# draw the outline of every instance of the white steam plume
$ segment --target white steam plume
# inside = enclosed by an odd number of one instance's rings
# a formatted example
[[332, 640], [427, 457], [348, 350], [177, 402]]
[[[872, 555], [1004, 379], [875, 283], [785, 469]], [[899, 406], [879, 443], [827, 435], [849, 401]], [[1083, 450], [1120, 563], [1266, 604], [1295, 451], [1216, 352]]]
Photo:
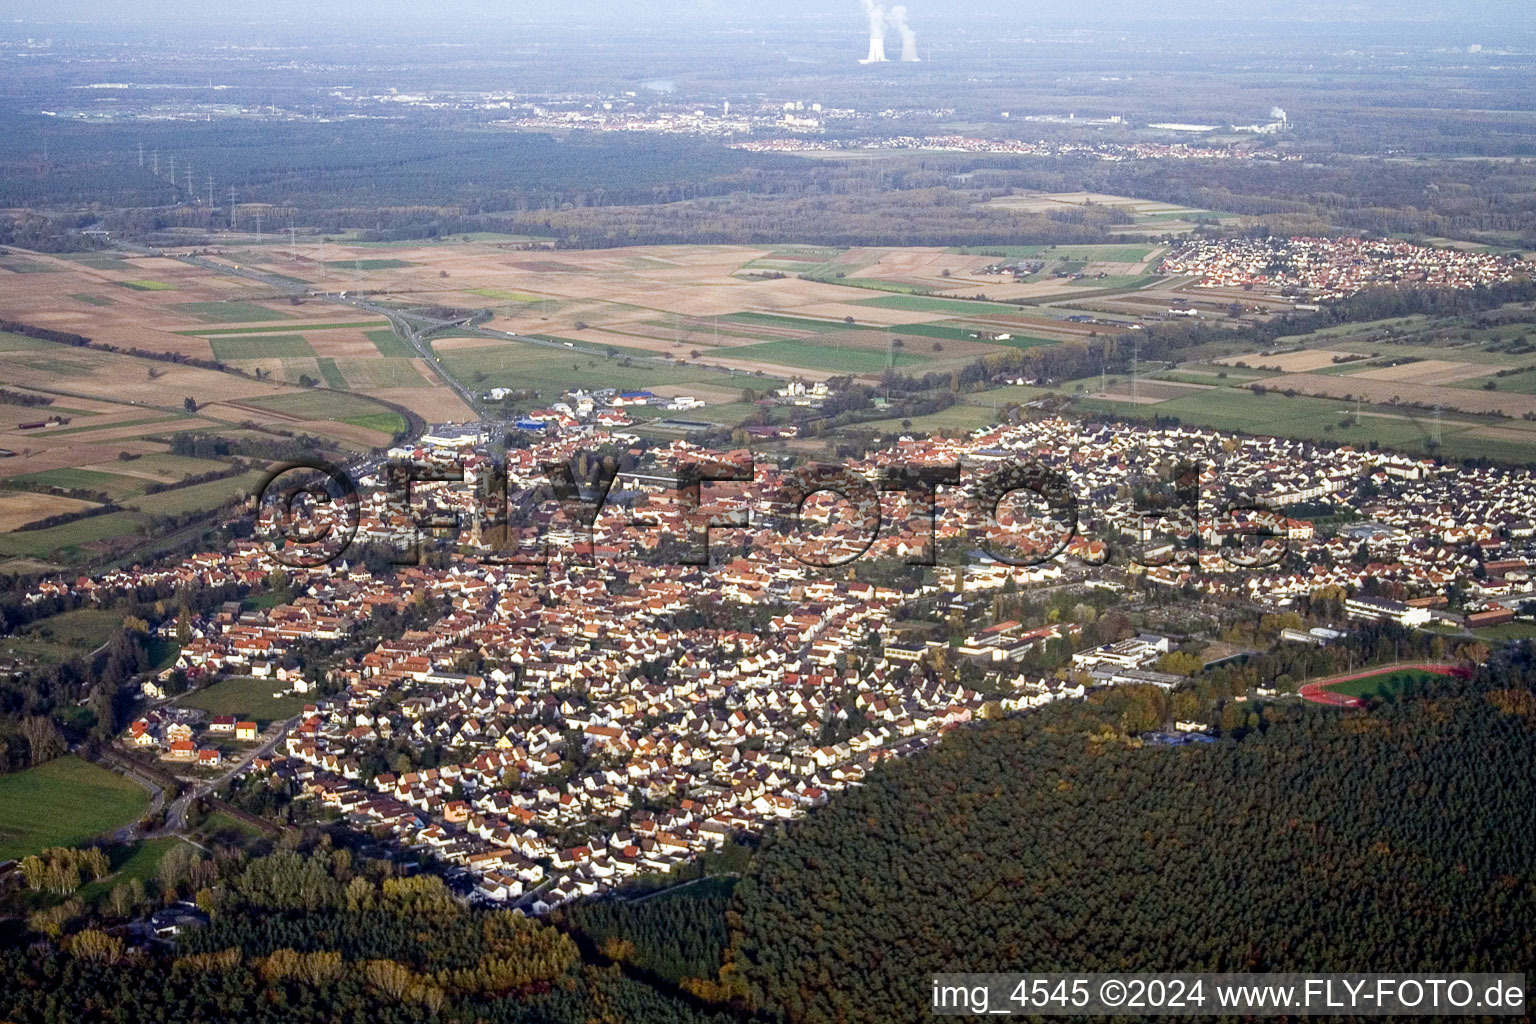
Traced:
[[902, 47], [900, 60], [904, 62], [919, 62], [916, 33], [910, 28], [907, 22], [907, 11], [904, 5], [897, 5], [890, 10], [890, 19], [900, 36]]
[[1272, 107], [1269, 116], [1273, 120], [1284, 122], [1288, 119], [1285, 111], [1277, 106]]
[[869, 49], [867, 57], [860, 62], [866, 64], [887, 61], [884, 46], [887, 24], [885, 7], [870, 0], [860, 0], [868, 19], [869, 37]]

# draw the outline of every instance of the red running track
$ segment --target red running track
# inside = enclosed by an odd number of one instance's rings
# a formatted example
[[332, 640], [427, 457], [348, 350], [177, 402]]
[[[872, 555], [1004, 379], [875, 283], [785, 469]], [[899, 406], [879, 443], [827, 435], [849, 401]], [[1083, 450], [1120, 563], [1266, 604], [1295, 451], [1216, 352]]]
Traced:
[[1389, 666], [1379, 666], [1344, 675], [1340, 675], [1304, 684], [1298, 692], [1304, 699], [1329, 706], [1355, 707], [1364, 706], [1365, 701], [1361, 698], [1333, 692], [1328, 687], [1341, 683], [1402, 670], [1415, 670], [1446, 676], [1468, 677], [1470, 673], [1464, 668], [1436, 663], [1408, 663]]

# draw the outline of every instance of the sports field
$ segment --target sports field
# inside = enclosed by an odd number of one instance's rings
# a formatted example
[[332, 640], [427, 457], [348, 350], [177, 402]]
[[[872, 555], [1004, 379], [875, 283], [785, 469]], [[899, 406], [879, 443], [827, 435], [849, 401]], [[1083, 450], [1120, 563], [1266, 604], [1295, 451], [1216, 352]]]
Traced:
[[1301, 686], [1299, 694], [1311, 702], [1334, 706], [1363, 706], [1370, 697], [1394, 697], [1408, 688], [1440, 677], [1458, 675], [1458, 670], [1450, 666], [1428, 663], [1382, 669], [1373, 669], [1311, 682]]
[[18, 773], [0, 776], [0, 860], [20, 858], [53, 846], [74, 846], [136, 820], [149, 807], [149, 795], [140, 786], [110, 771], [70, 755]]

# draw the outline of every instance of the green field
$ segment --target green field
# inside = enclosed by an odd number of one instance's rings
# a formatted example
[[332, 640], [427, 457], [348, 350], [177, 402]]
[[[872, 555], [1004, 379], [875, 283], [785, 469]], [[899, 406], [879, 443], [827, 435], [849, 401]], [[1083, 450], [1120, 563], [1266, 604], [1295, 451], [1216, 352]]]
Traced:
[[938, 433], [950, 434], [966, 433], [979, 428], [995, 425], [1001, 417], [989, 406], [985, 407], [958, 403], [936, 413], [911, 418], [909, 422], [901, 419], [890, 419], [861, 422], [846, 428], [850, 434], [869, 431], [910, 433], [914, 435]]
[[260, 322], [293, 319], [291, 314], [276, 311], [253, 302], [234, 300], [178, 303], [169, 307], [206, 322], [225, 323]]
[[579, 350], [554, 349], [510, 340], [496, 345], [442, 353], [441, 364], [452, 374], [478, 390], [498, 386], [535, 389], [540, 395], [540, 401], [546, 404], [571, 388], [593, 389], [610, 387], [628, 391], [673, 384], [713, 385], [732, 389], [778, 387], [783, 381], [771, 375], [737, 374], [695, 366], [679, 366], [639, 359], [624, 367], [619, 359]]
[[148, 523], [147, 518], [139, 513], [126, 511], [94, 516], [47, 529], [11, 532], [0, 534], [0, 555], [48, 558], [56, 551], [67, 560], [74, 560], [82, 556], [87, 545], [133, 533]]
[[57, 272], [59, 268], [32, 260], [28, 260], [10, 256], [0, 257], [0, 269], [18, 274], [49, 273]]
[[381, 356], [413, 358], [417, 357], [418, 353], [392, 329], [367, 330], [366, 335], [378, 351]]
[[1518, 621], [1514, 621], [1492, 626], [1483, 627], [1475, 630], [1476, 634], [1483, 639], [1498, 643], [1505, 643], [1516, 640], [1531, 639], [1536, 639], [1536, 623]]
[[1058, 340], [1026, 335], [1014, 334], [1006, 339], [997, 339], [990, 343], [1018, 349], [1027, 349], [1036, 347], [1060, 344]]
[[54, 846], [74, 846], [138, 819], [149, 806], [149, 796], [141, 787], [109, 770], [67, 755], [26, 771], [0, 776], [0, 860], [20, 858]]
[[[1206, 389], [1166, 401], [1136, 406], [1111, 399], [1080, 398], [1075, 407], [1090, 411], [1110, 412], [1127, 418], [1149, 420], [1156, 416], [1177, 417], [1181, 423], [1259, 435], [1354, 444], [1377, 443], [1384, 447], [1428, 454], [1435, 425], [1432, 413], [1400, 407], [1362, 405], [1359, 423], [1354, 422], [1352, 402], [1303, 396], [1288, 398], [1274, 390], [1261, 396], [1241, 387]], [[1445, 416], [1440, 424], [1442, 454], [1458, 457], [1484, 456], [1522, 464], [1536, 459], [1536, 430], [1531, 430], [1531, 441], [1479, 435], [1484, 423]], [[1520, 430], [1519, 421], [1494, 421], [1503, 430]], [[1091, 378], [1082, 383], [1097, 390], [1098, 378]], [[1061, 386], [1070, 390], [1070, 382]]]
[[948, 313], [959, 314], [996, 314], [1009, 312], [1018, 308], [1007, 305], [965, 300], [905, 295], [888, 295], [875, 298], [858, 300], [855, 305], [914, 312]]
[[58, 348], [56, 344], [9, 332], [0, 332], [0, 352], [41, 351]]
[[97, 609], [78, 609], [51, 616], [28, 625], [16, 634], [0, 637], [0, 650], [40, 661], [57, 663], [90, 654], [107, 642], [122, 622], [123, 614]]
[[911, 324], [888, 327], [889, 333], [945, 340], [978, 340], [979, 330], [972, 328], [958, 327], [937, 323], [930, 324]]
[[1408, 687], [1444, 678], [1434, 673], [1416, 669], [1399, 669], [1371, 675], [1325, 687], [1328, 691], [1349, 696], [1365, 698], [1394, 696]]
[[1163, 279], [1160, 275], [1107, 275], [1103, 278], [1087, 277], [1065, 282], [1069, 288], [1084, 289], [1109, 289], [1134, 290]]
[[142, 492], [146, 481], [95, 470], [76, 468], [60, 468], [12, 477], [17, 484], [68, 489], [82, 489], [104, 493], [114, 500]]
[[253, 492], [264, 478], [264, 471], [251, 470], [240, 475], [172, 489], [131, 499], [124, 503], [129, 507], [153, 515], [180, 515], [188, 512], [216, 509], [236, 498]]
[[258, 838], [263, 835], [262, 831], [250, 823], [222, 810], [216, 810], [207, 816], [196, 830], [200, 836], [207, 837], [220, 836], [237, 841]]
[[431, 386], [432, 382], [422, 377], [410, 360], [394, 357], [379, 358], [343, 358], [334, 361], [350, 388], [368, 390], [380, 388]]
[[406, 429], [407, 425], [403, 417], [393, 411], [346, 418], [342, 422], [375, 430], [391, 435], [402, 432]]
[[1536, 394], [1536, 368], [1499, 377], [1487, 377], [1467, 379], [1451, 382], [1449, 386], [1471, 389], [1479, 389], [1490, 380], [1494, 383], [1496, 391], [1520, 394]]
[[319, 357], [316, 362], [319, 370], [327, 386], [337, 390], [346, 390], [348, 386], [347, 381], [338, 367], [334, 358], [330, 357]]
[[[172, 333], [182, 336], [212, 337], [257, 334], [269, 334], [282, 329], [269, 326], [229, 328], [212, 328], [176, 331]], [[387, 325], [387, 321], [371, 320], [369, 321], [321, 323], [307, 323], [295, 326], [306, 332], [342, 329], [375, 328]]]
[[184, 412], [136, 418], [128, 420], [64, 427], [48, 431], [49, 438], [95, 431], [146, 425], [190, 419]]
[[898, 367], [923, 362], [925, 357], [897, 349], [889, 362], [887, 352], [878, 349], [838, 348], [811, 341], [781, 340], [733, 348], [719, 352], [720, 356], [792, 367], [838, 372], [861, 373], [879, 373], [891, 365]]
[[111, 846], [108, 851], [112, 871], [107, 877], [83, 885], [76, 894], [87, 903], [94, 903], [106, 897], [115, 886], [137, 880], [147, 882], [155, 877], [160, 862], [167, 852], [182, 841], [174, 836], [140, 841], [131, 844]]
[[150, 669], [158, 671], [173, 667], [182, 647], [176, 640], [163, 637], [153, 636], [147, 639], [145, 646]]
[[162, 482], [176, 482], [186, 478], [226, 468], [227, 464], [219, 461], [161, 452], [149, 454], [123, 463], [120, 475], [137, 474], [147, 474]]
[[231, 715], [254, 720], [264, 728], [270, 722], [284, 720], [300, 713], [305, 705], [314, 701], [310, 696], [284, 695], [276, 698], [273, 694], [285, 685], [273, 679], [264, 680], [245, 677], [232, 677], [179, 698], [176, 703], [181, 706], [203, 710], [214, 716]]
[[471, 294], [500, 301], [524, 304], [537, 302], [541, 301], [541, 296], [525, 292], [515, 291], [505, 291], [489, 288], [471, 289]]
[[246, 404], [305, 419], [324, 420], [342, 420], [350, 417], [371, 415], [390, 410], [376, 402], [359, 395], [309, 389], [267, 396], [261, 396], [247, 400]]
[[861, 277], [841, 277], [807, 274], [807, 278], [830, 284], [915, 296], [930, 295], [937, 291], [935, 287], [879, 278]]
[[719, 317], [721, 321], [742, 325], [789, 329], [820, 333], [828, 333], [845, 330], [870, 330], [875, 329], [867, 325], [848, 324], [845, 322], [751, 312], [741, 312]]
[[356, 269], [366, 271], [388, 270], [404, 268], [416, 265], [406, 261], [390, 258], [370, 258], [358, 260], [340, 260], [326, 261], [325, 266], [343, 269]]
[[208, 340], [216, 359], [227, 361], [253, 359], [315, 356], [313, 349], [302, 335], [290, 334], [274, 334], [258, 336], [215, 337]]
[[107, 297], [95, 295], [87, 293], [75, 293], [71, 297], [79, 301], [92, 306], [102, 307], [116, 305], [113, 301]]
[[117, 282], [120, 286], [139, 291], [167, 291], [176, 290], [176, 286], [169, 283], [146, 279], [144, 280], [137, 280]]

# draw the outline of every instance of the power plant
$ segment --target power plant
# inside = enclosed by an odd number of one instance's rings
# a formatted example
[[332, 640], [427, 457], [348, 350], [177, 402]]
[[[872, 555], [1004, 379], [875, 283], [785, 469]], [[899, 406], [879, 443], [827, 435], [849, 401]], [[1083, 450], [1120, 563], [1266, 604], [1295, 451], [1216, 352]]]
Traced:
[[889, 26], [894, 26], [900, 36], [901, 44], [900, 61], [905, 62], [918, 62], [917, 37], [907, 22], [907, 8], [901, 4], [891, 8], [888, 15], [884, 6], [872, 0], [861, 0], [868, 24], [868, 55], [859, 62], [865, 64], [888, 62], [884, 44]]
[[905, 5], [897, 5], [891, 9], [890, 19], [901, 39], [901, 54], [900, 61], [905, 62], [919, 62], [916, 34], [907, 23], [907, 11]]
[[887, 62], [884, 46], [886, 31], [886, 18], [885, 9], [871, 0], [861, 0], [868, 21], [869, 37], [869, 48], [867, 57], [860, 62], [864, 64]]

